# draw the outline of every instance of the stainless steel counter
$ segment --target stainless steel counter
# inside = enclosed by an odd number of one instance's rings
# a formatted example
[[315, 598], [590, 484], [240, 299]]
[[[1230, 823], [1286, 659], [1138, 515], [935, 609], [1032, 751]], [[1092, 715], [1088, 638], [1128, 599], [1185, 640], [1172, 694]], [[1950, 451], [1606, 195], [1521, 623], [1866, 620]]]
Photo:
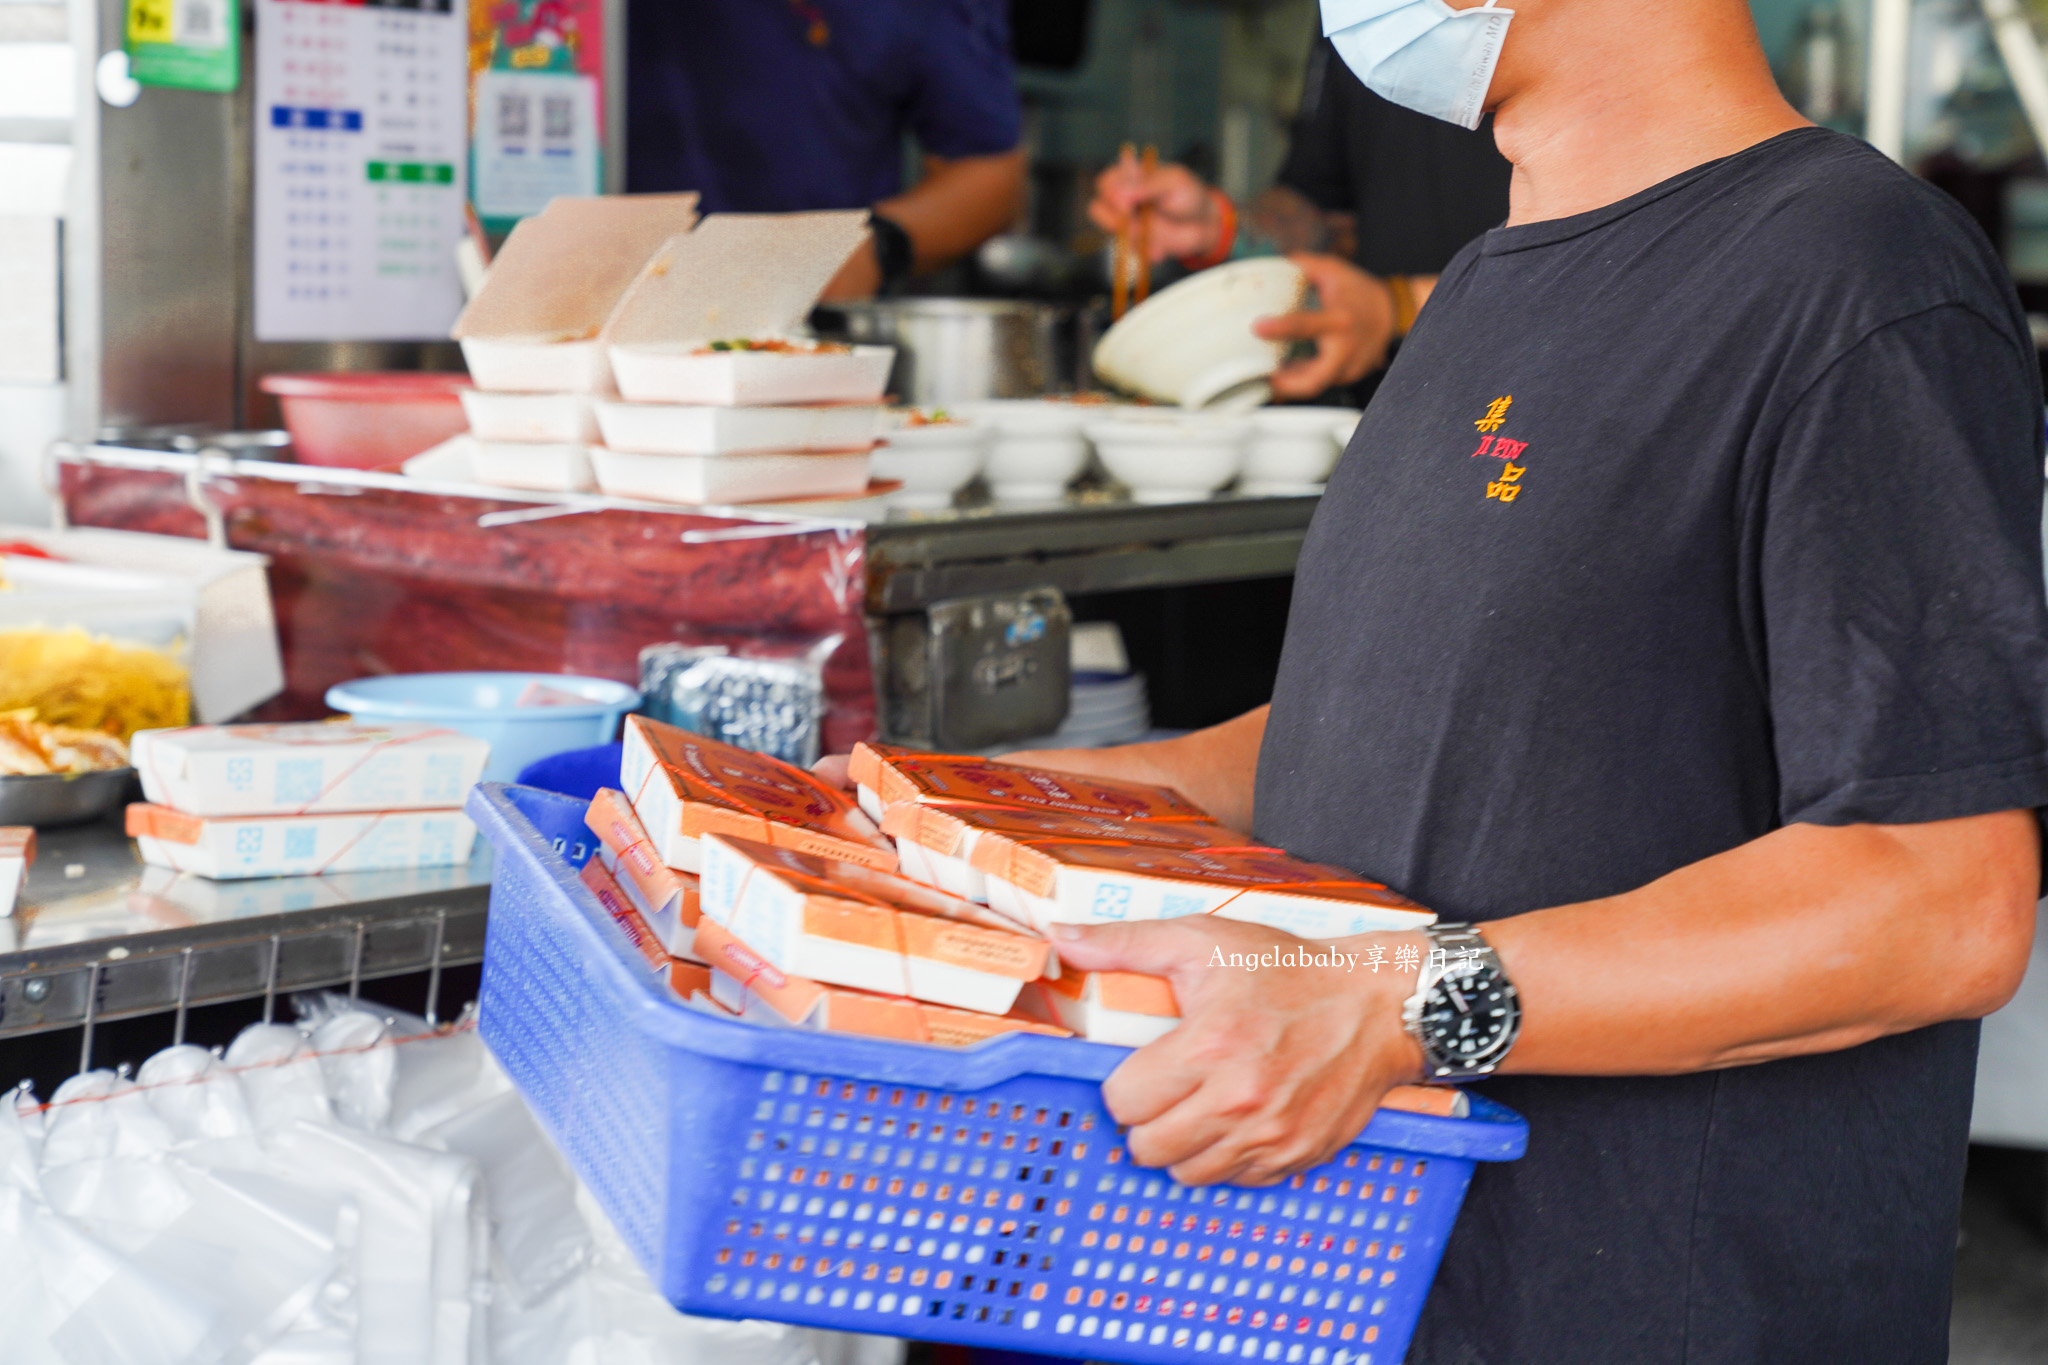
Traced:
[[97, 1022], [174, 1011], [174, 1041], [182, 1041], [184, 1011], [193, 1006], [261, 997], [268, 1002], [281, 992], [357, 984], [368, 979], [481, 961], [490, 874], [490, 848], [480, 840], [470, 863], [455, 867], [218, 882], [143, 865], [115, 816], [106, 821], [40, 832], [38, 853], [13, 916], [0, 920], [0, 1039], [83, 1025], [87, 1063]]

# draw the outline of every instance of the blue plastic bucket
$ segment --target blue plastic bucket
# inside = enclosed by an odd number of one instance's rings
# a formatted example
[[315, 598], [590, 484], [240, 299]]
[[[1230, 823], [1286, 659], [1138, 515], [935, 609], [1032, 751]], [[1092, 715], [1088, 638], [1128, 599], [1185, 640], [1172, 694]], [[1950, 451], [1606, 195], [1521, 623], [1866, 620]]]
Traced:
[[[641, 694], [632, 686], [606, 679], [573, 675], [515, 672], [451, 672], [376, 676], [333, 685], [324, 696], [327, 705], [363, 721], [427, 721], [487, 740], [492, 747], [482, 780], [510, 781], [535, 760], [565, 751], [607, 743], [615, 737], [622, 717], [640, 704]], [[518, 698], [533, 684], [587, 699], [581, 704], [518, 706]]]
[[481, 1035], [661, 1292], [678, 1310], [1142, 1365], [1255, 1361], [1297, 1365], [1396, 1365], [1404, 1355], [1476, 1161], [1514, 1160], [1526, 1147], [1521, 1117], [1477, 1095], [1465, 1120], [1383, 1110], [1336, 1159], [1274, 1188], [1189, 1187], [1132, 1164], [1099, 1088], [1126, 1050], [1072, 1039], [1014, 1034], [962, 1049], [761, 1026], [703, 1012], [674, 997], [576, 875], [595, 850], [581, 800], [495, 783], [473, 789], [467, 809], [496, 848], [480, 1007]]

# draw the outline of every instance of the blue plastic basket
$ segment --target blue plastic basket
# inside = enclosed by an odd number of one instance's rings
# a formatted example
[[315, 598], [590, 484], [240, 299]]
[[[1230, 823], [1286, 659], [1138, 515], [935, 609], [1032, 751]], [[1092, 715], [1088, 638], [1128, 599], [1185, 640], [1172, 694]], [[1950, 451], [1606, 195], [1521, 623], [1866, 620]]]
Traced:
[[1256, 1360], [1305, 1365], [1392, 1365], [1402, 1359], [1476, 1160], [1513, 1160], [1526, 1146], [1526, 1124], [1511, 1112], [1474, 1095], [1470, 1120], [1385, 1111], [1334, 1161], [1271, 1189], [1191, 1188], [1131, 1163], [1099, 1090], [1125, 1050], [1068, 1039], [1014, 1035], [963, 1050], [761, 1027], [700, 1012], [673, 998], [575, 875], [593, 851], [579, 801], [529, 788], [482, 784], [468, 809], [496, 848], [481, 1002], [482, 1035], [662, 1293], [680, 1310], [1113, 1361]]

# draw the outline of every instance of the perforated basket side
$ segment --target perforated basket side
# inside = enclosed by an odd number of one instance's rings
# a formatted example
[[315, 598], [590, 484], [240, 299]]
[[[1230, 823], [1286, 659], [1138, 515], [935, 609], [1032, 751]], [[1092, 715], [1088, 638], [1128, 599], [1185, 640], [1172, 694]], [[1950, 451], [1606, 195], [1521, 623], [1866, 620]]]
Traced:
[[670, 1063], [663, 1049], [630, 1026], [630, 1002], [589, 987], [573, 923], [559, 912], [565, 891], [556, 872], [570, 865], [529, 833], [505, 827], [490, 831], [497, 845], [478, 1018], [480, 1032], [555, 1142], [611, 1215], [618, 1232], [643, 1266], [658, 1267], [669, 1194], [667, 1151], [668, 1116], [676, 1105], [669, 1083]]

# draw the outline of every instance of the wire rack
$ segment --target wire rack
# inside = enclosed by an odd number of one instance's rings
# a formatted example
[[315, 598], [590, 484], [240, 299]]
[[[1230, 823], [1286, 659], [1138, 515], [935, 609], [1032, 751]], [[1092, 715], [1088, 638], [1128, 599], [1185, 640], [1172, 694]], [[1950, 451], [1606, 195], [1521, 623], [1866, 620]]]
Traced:
[[[91, 1069], [96, 1028], [104, 1022], [165, 1015], [171, 1044], [184, 1042], [188, 1011], [201, 1006], [261, 998], [265, 1022], [272, 1020], [280, 993], [345, 986], [352, 999], [367, 980], [425, 972], [428, 1020], [437, 1019], [442, 970], [482, 961], [490, 865], [487, 849], [464, 868], [424, 869], [417, 876], [287, 878], [233, 888], [225, 905], [219, 887], [160, 877], [139, 865], [131, 844], [115, 825], [105, 824], [48, 832], [16, 917], [1, 921], [0, 956], [0, 1042], [63, 1029], [81, 1029], [79, 1070]], [[153, 927], [153, 920], [183, 920], [173, 927]], [[216, 898], [179, 901], [188, 891]]]

